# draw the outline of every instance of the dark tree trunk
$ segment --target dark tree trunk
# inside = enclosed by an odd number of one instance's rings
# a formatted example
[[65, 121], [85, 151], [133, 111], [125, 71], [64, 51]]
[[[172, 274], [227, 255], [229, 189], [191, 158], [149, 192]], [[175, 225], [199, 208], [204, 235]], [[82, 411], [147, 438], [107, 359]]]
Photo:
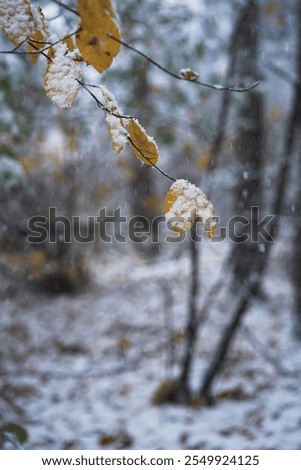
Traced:
[[[132, 162], [131, 172], [132, 176], [130, 184], [130, 196], [132, 217], [133, 215], [142, 223], [146, 233], [151, 231], [155, 241], [157, 240], [157, 225], [152, 223], [155, 217], [159, 215], [157, 211], [156, 201], [157, 201], [154, 185], [154, 177], [152, 168], [145, 166], [141, 169], [141, 162], [134, 158]], [[133, 70], [133, 84], [135, 88], [135, 98], [141, 110], [145, 109], [150, 110], [152, 106], [150, 95], [150, 85], [148, 79], [149, 64], [139, 58], [134, 61]], [[155, 254], [158, 249], [158, 243], [147, 243], [148, 254]], [[135, 243], [136, 247], [141, 247], [145, 254], [146, 243]]]
[[[252, 206], [260, 207], [262, 202], [262, 190], [260, 176], [264, 151], [264, 136], [263, 115], [264, 109], [262, 93], [255, 89], [241, 97], [242, 101], [238, 113], [238, 122], [241, 123], [238, 133], [237, 146], [236, 150], [239, 163], [238, 181], [235, 198], [235, 214], [250, 220], [248, 225], [243, 225], [240, 231], [235, 233], [238, 243], [234, 244], [232, 249], [233, 265], [233, 289], [240, 294], [238, 300], [234, 305], [231, 321], [226, 328], [219, 342], [203, 378], [200, 393], [210, 403], [212, 396], [212, 383], [223, 365], [229, 347], [240, 325], [249, 303], [251, 296], [256, 295], [260, 286], [259, 281], [263, 271], [266, 257], [264, 251], [259, 249], [259, 243], [252, 241], [251, 217], [257, 217], [257, 211], [251, 211]], [[256, 81], [260, 77], [257, 64], [259, 45], [259, 8], [256, 0], [249, 0], [238, 18], [239, 23], [235, 28], [239, 32], [237, 39], [237, 72], [243, 81]], [[244, 218], [239, 220], [244, 223]], [[239, 238], [244, 234], [244, 238]]]
[[[270, 227], [269, 233], [275, 237], [278, 233], [279, 225], [279, 219], [289, 180], [290, 171], [295, 154], [298, 160], [294, 166], [293, 178], [296, 184], [295, 196], [297, 223], [295, 227], [293, 249], [293, 262], [292, 260], [295, 291], [296, 331], [301, 338], [301, 273], [300, 269], [301, 261], [301, 226], [300, 222], [301, 206], [300, 202], [301, 198], [301, 188], [300, 184], [301, 168], [301, 1], [298, 0], [298, 12], [297, 16], [298, 34], [297, 69], [297, 73], [298, 77], [296, 82], [292, 104], [291, 112], [289, 116], [285, 140], [284, 150], [279, 167], [277, 180], [272, 207], [271, 213], [275, 215]], [[212, 397], [212, 385], [215, 378], [222, 366], [230, 345], [247, 309], [252, 297], [258, 293], [265, 268], [267, 265], [273, 244], [265, 241], [264, 246], [263, 255], [257, 269], [257, 275], [250, 278], [247, 288], [243, 289], [240, 298], [235, 307], [232, 319], [218, 345], [203, 379], [201, 389], [201, 394], [210, 401]]]
[[247, 285], [250, 277], [259, 270], [265, 254], [260, 249], [260, 243], [264, 242], [260, 235], [253, 229], [256, 227], [256, 219], [261, 219], [262, 209], [262, 187], [261, 176], [264, 153], [263, 111], [264, 113], [263, 98], [260, 92], [254, 90], [246, 96], [240, 110], [239, 117], [242, 123], [242, 126], [239, 132], [237, 153], [240, 160], [240, 164], [241, 168], [238, 175], [238, 182], [235, 197], [236, 202], [234, 216], [239, 216], [238, 230], [231, 234], [233, 238], [234, 244], [232, 249], [233, 261], [233, 270], [234, 288], [236, 291], [240, 284]]
[[292, 128], [289, 136], [293, 153], [295, 155], [295, 159], [293, 167], [294, 171], [292, 176], [295, 189], [294, 194], [295, 215], [294, 219], [293, 251], [292, 249], [293, 258], [292, 261], [293, 280], [295, 292], [295, 302], [294, 306], [295, 318], [295, 330], [297, 337], [301, 338], [301, 201], [301, 128], [301, 1], [297, 1], [297, 17], [298, 37], [297, 48], [298, 46], [297, 57], [297, 81], [295, 86], [294, 99], [294, 109], [292, 115]]
[[191, 278], [188, 316], [187, 321], [185, 339], [185, 349], [182, 362], [180, 376], [178, 381], [180, 394], [188, 398], [190, 394], [189, 382], [196, 343], [198, 331], [197, 319], [197, 298], [199, 294], [200, 281], [199, 276], [199, 245], [196, 239], [196, 224], [194, 224], [191, 229], [190, 251], [191, 265]]
[[[236, 151], [239, 168], [237, 179], [238, 179], [235, 196], [234, 214], [249, 220], [251, 224], [243, 225], [244, 219], [237, 225], [238, 230], [238, 237], [233, 246], [233, 274], [235, 291], [240, 283], [247, 285], [249, 277], [258, 269], [264, 255], [259, 249], [259, 244], [251, 236], [252, 217], [257, 217], [257, 210], [252, 211], [252, 207], [262, 207], [262, 187], [261, 176], [264, 154], [264, 106], [262, 92], [256, 89], [243, 95], [238, 113], [238, 121], [240, 125], [236, 141]], [[239, 49], [238, 55], [237, 72], [244, 81], [256, 81], [259, 77], [258, 63], [259, 41], [259, 7], [256, 0], [250, 0], [246, 5], [237, 45]], [[243, 232], [247, 237], [240, 238]]]

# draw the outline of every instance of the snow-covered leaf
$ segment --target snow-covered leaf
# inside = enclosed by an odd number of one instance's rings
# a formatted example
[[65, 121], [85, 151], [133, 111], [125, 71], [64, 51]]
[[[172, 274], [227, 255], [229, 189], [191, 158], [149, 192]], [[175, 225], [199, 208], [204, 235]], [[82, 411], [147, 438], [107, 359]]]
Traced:
[[170, 188], [165, 199], [164, 210], [166, 221], [170, 223], [172, 229], [177, 232], [184, 233], [190, 229], [195, 221], [196, 215], [196, 199], [198, 192], [198, 188], [197, 188], [186, 180], [177, 180]]
[[137, 158], [147, 165], [155, 164], [156, 165], [158, 161], [159, 155], [158, 149], [156, 144], [153, 138], [147, 135], [146, 131], [140, 124], [137, 119], [131, 119], [129, 124], [129, 128], [130, 144]]
[[0, 28], [15, 45], [20, 44], [25, 39], [35, 34], [35, 23], [31, 7], [29, 0], [0, 0]]
[[[51, 42], [51, 32], [48, 23], [47, 23], [42, 10], [41, 7], [38, 6], [36, 10], [34, 8], [32, 9], [35, 25], [35, 31], [33, 35], [31, 35], [30, 40], [34, 46], [28, 45], [28, 52], [36, 51], [42, 49], [46, 46], [48, 42]], [[29, 57], [32, 63], [36, 63], [41, 54], [30, 54]], [[51, 58], [54, 54], [52, 48], [47, 51], [47, 55]]]
[[199, 75], [196, 71], [194, 71], [190, 68], [180, 69], [180, 75], [187, 80], [194, 81], [198, 79]]
[[51, 61], [47, 65], [44, 80], [45, 90], [47, 95], [53, 103], [62, 108], [70, 108], [77, 96], [80, 85], [77, 80], [81, 80], [81, 69], [79, 63], [73, 60], [72, 55], [73, 53], [68, 52], [67, 46], [64, 44], [60, 44], [54, 48], [54, 56]]
[[170, 224], [173, 230], [180, 233], [185, 233], [190, 229], [196, 220], [200, 221], [205, 228], [208, 235], [211, 239], [215, 231], [215, 222], [211, 220], [214, 216], [214, 210], [211, 203], [198, 187], [185, 180], [181, 179], [176, 181], [171, 187], [166, 195], [164, 209], [166, 219]]
[[111, 114], [107, 114], [106, 119], [108, 130], [111, 136], [112, 142], [112, 146], [113, 150], [116, 154], [120, 154], [124, 149], [127, 143], [127, 136], [128, 134], [124, 124], [124, 119], [118, 117]]
[[122, 110], [120, 109], [114, 96], [104, 85], [100, 85], [99, 88], [102, 94], [104, 104], [107, 109], [106, 119], [107, 127], [111, 137], [112, 141], [112, 146], [113, 150], [116, 154], [120, 154], [124, 149], [127, 143], [127, 138], [128, 134], [127, 129], [127, 120], [123, 118], [117, 117], [122, 114]]
[[78, 11], [81, 18], [79, 24], [79, 31], [76, 36], [76, 44], [85, 61], [93, 66], [97, 71], [101, 73], [109, 68], [120, 49], [120, 44], [116, 41], [110, 38], [109, 34], [120, 40], [121, 38], [119, 29], [113, 17], [113, 9], [109, 1], [83, 0], [78, 0]]
[[201, 222], [209, 238], [213, 239], [212, 238], [216, 231], [216, 222], [214, 221], [215, 215], [214, 209], [212, 204], [209, 200], [207, 196], [199, 189], [199, 193], [196, 199], [196, 215], [197, 219]]

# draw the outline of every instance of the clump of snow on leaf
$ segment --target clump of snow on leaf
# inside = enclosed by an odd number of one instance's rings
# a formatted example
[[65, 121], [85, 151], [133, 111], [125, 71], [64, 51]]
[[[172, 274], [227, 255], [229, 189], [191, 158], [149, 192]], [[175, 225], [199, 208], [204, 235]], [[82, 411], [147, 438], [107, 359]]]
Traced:
[[31, 8], [28, 0], [0, 0], [0, 28], [7, 35], [9, 39], [17, 45], [27, 38], [34, 34], [35, 30], [35, 23], [33, 17]]
[[77, 96], [80, 85], [77, 80], [81, 80], [81, 69], [79, 63], [73, 60], [74, 52], [70, 53], [65, 44], [60, 44], [54, 48], [55, 53], [51, 62], [47, 66], [44, 80], [46, 93], [53, 103], [62, 108], [70, 108]]
[[[181, 233], [188, 231], [192, 226], [196, 220], [200, 221], [205, 228], [210, 238], [212, 237], [215, 231], [215, 222], [211, 220], [214, 216], [214, 210], [212, 205], [205, 194], [197, 187], [191, 183], [183, 179], [180, 179], [173, 183], [166, 196], [165, 201], [165, 208], [164, 208], [166, 220], [174, 231]], [[208, 219], [210, 221], [207, 228]]]
[[32, 11], [35, 24], [35, 32], [39, 32], [44, 41], [53, 42], [53, 43], [58, 39], [55, 34], [51, 31], [49, 26], [45, 18], [42, 10], [41, 7], [37, 6], [37, 7], [33, 6], [35, 7], [32, 7]]
[[117, 154], [121, 153], [124, 149], [127, 143], [127, 132], [124, 124], [122, 118], [118, 118], [118, 117], [111, 114], [107, 114], [106, 119], [108, 130], [111, 136], [112, 142], [112, 147], [115, 153]]
[[112, 141], [112, 145], [113, 151], [117, 154], [121, 153], [124, 149], [127, 143], [127, 137], [128, 135], [126, 125], [127, 127], [127, 120], [117, 116], [122, 115], [122, 110], [120, 109], [114, 96], [104, 85], [98, 86], [102, 94], [104, 105], [107, 109], [106, 120], [107, 125]]
[[109, 91], [105, 85], [100, 85], [96, 87], [101, 91], [103, 97], [104, 103], [105, 106], [110, 113], [114, 112], [116, 115], [119, 109], [115, 96]]
[[[35, 24], [35, 35], [38, 35], [39, 37], [32, 36], [31, 39], [37, 39], [42, 41], [44, 40], [45, 41], [45, 45], [41, 44], [41, 48], [49, 44], [46, 43], [53, 43], [57, 41], [58, 39], [57, 35], [53, 32], [51, 30], [48, 23], [45, 18], [42, 10], [40, 6], [33, 6], [32, 8], [32, 12]], [[38, 43], [34, 43], [36, 47], [40, 47]]]
[[180, 69], [180, 75], [187, 80], [189, 80], [193, 81], [198, 79], [199, 75], [200, 74], [190, 68]]

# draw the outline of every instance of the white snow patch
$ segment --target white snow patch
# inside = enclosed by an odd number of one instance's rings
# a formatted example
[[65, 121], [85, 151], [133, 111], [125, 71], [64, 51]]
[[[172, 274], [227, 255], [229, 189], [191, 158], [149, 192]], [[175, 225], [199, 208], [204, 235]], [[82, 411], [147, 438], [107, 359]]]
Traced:
[[11, 40], [15, 43], [21, 43], [25, 39], [29, 37], [34, 34], [35, 30], [35, 25], [32, 14], [31, 8], [28, 0], [0, 0], [0, 27]]
[[61, 43], [55, 47], [55, 54], [46, 70], [45, 79], [45, 90], [47, 95], [51, 100], [55, 104], [61, 108], [70, 108], [77, 96], [80, 86], [77, 80], [81, 80], [81, 71], [80, 64], [74, 60], [72, 53], [69, 53], [66, 45]]

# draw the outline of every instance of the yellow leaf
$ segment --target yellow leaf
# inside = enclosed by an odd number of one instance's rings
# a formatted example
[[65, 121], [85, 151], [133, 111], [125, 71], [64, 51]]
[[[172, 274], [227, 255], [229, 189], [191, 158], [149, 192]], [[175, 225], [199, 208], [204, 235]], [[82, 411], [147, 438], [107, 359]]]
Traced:
[[73, 38], [71, 37], [69, 37], [63, 40], [63, 41], [66, 45], [69, 51], [71, 52], [73, 51], [75, 46], [73, 40]]
[[195, 221], [201, 222], [210, 238], [214, 235], [216, 229], [216, 225], [213, 219], [214, 215], [214, 210], [211, 203], [198, 187], [187, 181], [182, 179], [183, 180], [178, 180], [172, 185], [167, 194], [165, 199], [164, 210], [166, 219], [173, 230], [179, 233], [184, 233], [190, 230]]
[[80, 16], [85, 18], [85, 22], [88, 21], [90, 16], [93, 23], [93, 18], [94, 12], [99, 11], [104, 12], [113, 17], [115, 17], [115, 11], [110, 0], [77, 0], [77, 10]]
[[31, 36], [35, 33], [35, 23], [29, 0], [1, 0], [0, 5], [0, 27], [9, 39], [16, 45], [18, 45], [27, 38]]
[[46, 93], [53, 103], [62, 108], [70, 108], [77, 96], [80, 85], [77, 81], [81, 79], [81, 72], [80, 65], [72, 59], [69, 54], [66, 45], [60, 44], [54, 48], [55, 52], [54, 56], [51, 61], [47, 65], [44, 78], [44, 84]]
[[[43, 40], [43, 37], [40, 31], [36, 31], [32, 36], [30, 39], [33, 45], [32, 47], [29, 43], [27, 49], [29, 53], [34, 52], [45, 47], [45, 43], [44, 45], [42, 44]], [[29, 57], [30, 61], [34, 64], [38, 61], [40, 54], [30, 54]]]
[[137, 158], [147, 165], [155, 164], [156, 165], [158, 161], [159, 155], [158, 149], [156, 144], [152, 137], [148, 136], [146, 132], [140, 124], [137, 119], [131, 119], [129, 124], [129, 128], [130, 144]]
[[78, 0], [78, 9], [81, 19], [79, 23], [79, 31], [76, 36], [76, 44], [85, 61], [93, 66], [97, 71], [101, 73], [109, 68], [120, 49], [120, 44], [116, 41], [110, 38], [109, 35], [113, 36], [118, 40], [122, 39], [117, 25], [113, 18], [113, 10], [110, 1], [88, 0]]

